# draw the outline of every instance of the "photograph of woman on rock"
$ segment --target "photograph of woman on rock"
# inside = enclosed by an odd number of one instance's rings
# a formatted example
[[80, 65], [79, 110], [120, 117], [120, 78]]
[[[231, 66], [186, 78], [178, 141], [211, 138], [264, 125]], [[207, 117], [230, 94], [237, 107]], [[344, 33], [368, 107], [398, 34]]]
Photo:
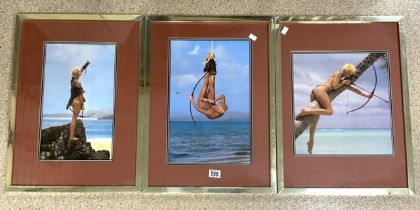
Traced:
[[[116, 58], [116, 45], [107, 43], [45, 43], [44, 48], [45, 53], [44, 62], [43, 95], [42, 100], [39, 160], [112, 160], [114, 113], [114, 81]], [[82, 63], [81, 67], [76, 65]]]

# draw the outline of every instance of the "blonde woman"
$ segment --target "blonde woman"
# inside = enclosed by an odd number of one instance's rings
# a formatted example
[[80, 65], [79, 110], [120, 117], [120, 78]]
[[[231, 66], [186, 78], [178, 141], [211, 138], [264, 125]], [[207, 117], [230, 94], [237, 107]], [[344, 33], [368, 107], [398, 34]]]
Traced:
[[310, 100], [311, 102], [315, 100], [319, 103], [320, 107], [315, 109], [307, 108], [302, 109], [300, 113], [295, 117], [298, 119], [304, 116], [309, 115], [314, 115], [315, 119], [310, 126], [310, 138], [307, 143], [308, 147], [308, 153], [312, 154], [312, 150], [314, 142], [314, 136], [316, 128], [320, 115], [333, 115], [333, 110], [331, 101], [328, 95], [328, 92], [345, 86], [346, 89], [350, 90], [355, 93], [364, 97], [369, 98], [373, 96], [372, 94], [368, 94], [364, 93], [359, 90], [352, 87], [351, 84], [351, 77], [356, 74], [357, 71], [355, 66], [352, 64], [345, 64], [342, 68], [342, 70], [334, 73], [328, 78], [328, 80], [321, 85], [317, 85], [316, 87], [312, 89], [310, 96]]
[[88, 60], [82, 67], [83, 68], [75, 67], [71, 70], [72, 76], [70, 83], [71, 85], [71, 94], [67, 105], [66, 108], [67, 110], [71, 106], [71, 110], [73, 113], [70, 126], [70, 134], [69, 139], [72, 140], [80, 140], [74, 136], [74, 132], [79, 114], [84, 108], [85, 99], [83, 95], [84, 91], [85, 92], [82, 86], [80, 79], [80, 77], [90, 63]]

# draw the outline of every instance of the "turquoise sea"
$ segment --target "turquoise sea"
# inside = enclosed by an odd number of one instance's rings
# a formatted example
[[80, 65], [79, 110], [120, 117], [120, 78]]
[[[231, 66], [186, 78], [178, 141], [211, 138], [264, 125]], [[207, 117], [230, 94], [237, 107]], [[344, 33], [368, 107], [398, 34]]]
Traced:
[[[362, 129], [317, 129], [315, 133], [313, 150], [311, 154], [329, 155], [327, 154], [342, 155], [393, 155], [393, 142], [391, 129], [384, 129], [364, 128]], [[309, 139], [309, 131], [307, 130], [295, 140], [295, 154], [299, 155], [302, 154], [308, 154], [307, 149], [307, 142]]]
[[250, 122], [198, 121], [196, 127], [192, 121], [171, 121], [169, 125], [168, 152], [168, 163], [171, 164], [250, 164], [251, 156], [251, 141]]

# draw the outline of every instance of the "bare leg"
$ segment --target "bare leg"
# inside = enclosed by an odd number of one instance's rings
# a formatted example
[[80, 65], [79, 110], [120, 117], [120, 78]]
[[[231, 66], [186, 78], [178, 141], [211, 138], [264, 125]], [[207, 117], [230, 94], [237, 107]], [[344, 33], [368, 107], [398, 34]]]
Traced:
[[215, 75], [209, 75], [208, 78], [209, 76], [208, 91], [207, 98], [210, 99], [214, 100], [215, 98]]
[[200, 106], [202, 103], [202, 98], [207, 98], [208, 93], [207, 95], [209, 80], [208, 75], [206, 75], [204, 79], [204, 83], [200, 91], [198, 98], [198, 105]]
[[317, 115], [314, 120], [310, 125], [310, 137], [308, 142], [307, 143], [308, 149], [308, 153], [311, 154], [312, 154], [312, 150], [314, 143], [314, 137], [316, 129], [316, 127], [320, 117], [318, 116], [320, 115]]
[[70, 134], [69, 139], [72, 140], [79, 140], [74, 135], [75, 126], [76, 128], [77, 119], [81, 110], [82, 103], [81, 102], [78, 98], [75, 98], [73, 101], [72, 105], [71, 105], [73, 109], [73, 114], [70, 126]]
[[302, 109], [300, 113], [296, 116], [296, 120], [297, 119], [304, 116], [312, 114], [315, 115], [332, 115], [333, 113], [331, 102], [327, 93], [325, 90], [324, 86], [319, 86], [313, 89], [313, 93], [315, 97], [320, 104], [322, 108], [311, 109], [309, 108]]

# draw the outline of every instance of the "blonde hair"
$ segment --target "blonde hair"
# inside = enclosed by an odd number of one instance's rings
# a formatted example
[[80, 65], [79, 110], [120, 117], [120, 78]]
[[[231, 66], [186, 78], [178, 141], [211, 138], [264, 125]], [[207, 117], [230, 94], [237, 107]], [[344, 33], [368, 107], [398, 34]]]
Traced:
[[76, 76], [75, 75], [79, 70], [80, 72], [80, 68], [76, 66], [77, 67], [73, 67], [71, 71], [72, 76]]
[[224, 103], [221, 103], [217, 105], [220, 105], [222, 108], [223, 109], [221, 114], [223, 114], [228, 110], [228, 106]]
[[215, 56], [214, 52], [209, 52], [206, 59], [203, 64], [205, 64], [209, 62], [211, 60], [215, 60]]
[[350, 75], [355, 75], [357, 73], [357, 69], [356, 68], [353, 64], [347, 63], [348, 64], [344, 64], [342, 68], [343, 71], [349, 72], [352, 74]]

